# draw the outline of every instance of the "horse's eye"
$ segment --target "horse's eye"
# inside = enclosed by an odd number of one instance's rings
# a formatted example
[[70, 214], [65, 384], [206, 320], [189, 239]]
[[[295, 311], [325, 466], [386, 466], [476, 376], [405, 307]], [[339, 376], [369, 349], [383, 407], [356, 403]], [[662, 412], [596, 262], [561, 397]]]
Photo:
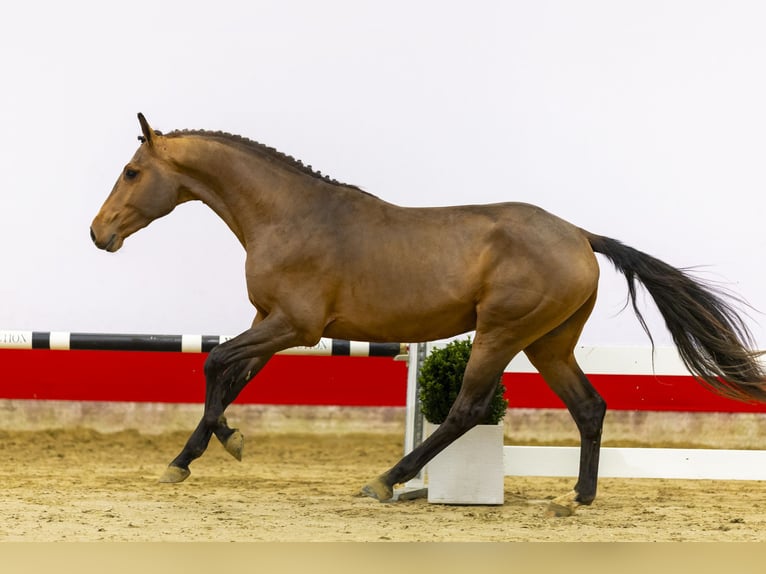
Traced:
[[138, 175], [138, 171], [129, 168], [125, 170], [125, 178], [129, 180], [135, 179]]

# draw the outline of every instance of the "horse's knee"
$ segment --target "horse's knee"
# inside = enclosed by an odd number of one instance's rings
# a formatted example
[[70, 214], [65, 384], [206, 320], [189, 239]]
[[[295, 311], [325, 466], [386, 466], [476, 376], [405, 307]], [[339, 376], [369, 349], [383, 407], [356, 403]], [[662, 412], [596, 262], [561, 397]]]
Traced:
[[204, 364], [204, 374], [208, 380], [217, 378], [223, 370], [225, 366], [225, 352], [220, 349], [220, 347], [214, 347], [210, 352]]

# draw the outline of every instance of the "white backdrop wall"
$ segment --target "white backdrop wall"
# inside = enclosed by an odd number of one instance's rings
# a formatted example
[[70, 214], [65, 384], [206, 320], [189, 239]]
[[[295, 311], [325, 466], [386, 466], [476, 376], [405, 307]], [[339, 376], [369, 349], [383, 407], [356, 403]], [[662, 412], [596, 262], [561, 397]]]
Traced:
[[[252, 316], [243, 281], [244, 252], [224, 224], [201, 204], [188, 204], [131, 238], [117, 255], [97, 251], [89, 240], [88, 225], [138, 144], [136, 112], [142, 111], [156, 129], [204, 128], [239, 133], [280, 149], [337, 178], [403, 205], [437, 205], [515, 200], [535, 203], [595, 232], [615, 237], [678, 266], [705, 265], [705, 275], [728, 285], [761, 311], [766, 311], [766, 274], [761, 263], [766, 180], [766, 4], [756, 0], [530, 1], [403, 1], [283, 0], [244, 2], [148, 1], [116, 2], [13, 2], [0, 21], [3, 69], [0, 100], [1, 329], [232, 334], [249, 326]], [[626, 293], [623, 279], [604, 263], [599, 304], [581, 340], [586, 345], [648, 345], [631, 312], [620, 313]], [[749, 322], [761, 347], [766, 347], [765, 317], [754, 311]], [[646, 304], [659, 344], [670, 341], [650, 304]]]

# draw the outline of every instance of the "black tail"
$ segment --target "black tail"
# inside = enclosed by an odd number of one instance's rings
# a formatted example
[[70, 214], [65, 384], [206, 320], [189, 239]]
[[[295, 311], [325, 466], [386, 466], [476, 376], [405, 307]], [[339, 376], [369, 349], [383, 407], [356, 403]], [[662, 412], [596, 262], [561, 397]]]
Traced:
[[758, 360], [762, 352], [752, 350], [753, 337], [732, 303], [742, 302], [736, 298], [694, 278], [687, 273], [613, 239], [584, 232], [593, 250], [607, 257], [626, 278], [631, 302], [636, 315], [650, 339], [651, 335], [636, 302], [636, 279], [642, 284], [654, 300], [678, 349], [680, 357], [688, 370], [699, 380], [718, 394], [747, 402], [766, 402], [766, 373]]

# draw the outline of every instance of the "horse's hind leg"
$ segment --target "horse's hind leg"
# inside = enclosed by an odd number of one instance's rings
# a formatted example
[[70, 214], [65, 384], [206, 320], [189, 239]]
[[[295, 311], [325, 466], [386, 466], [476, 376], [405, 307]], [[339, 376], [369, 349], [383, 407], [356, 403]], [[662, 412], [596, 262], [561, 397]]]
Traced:
[[554, 500], [549, 506], [549, 514], [559, 516], [572, 515], [576, 507], [582, 504], [590, 505], [596, 497], [600, 446], [603, 421], [607, 405], [590, 383], [576, 362], [573, 353], [578, 338], [595, 302], [595, 294], [588, 302], [562, 325], [525, 349], [525, 353], [549, 386], [562, 400], [571, 414], [580, 432], [581, 442], [580, 461], [578, 479], [573, 491]]
[[371, 481], [362, 488], [362, 494], [384, 501], [392, 498], [394, 485], [405, 482], [417, 475], [421, 468], [446, 447], [481, 421], [485, 416], [499, 380], [499, 376], [517, 350], [512, 345], [497, 338], [485, 336], [478, 332], [474, 341], [460, 391], [445, 421], [422, 443], [415, 448], [388, 471]]

